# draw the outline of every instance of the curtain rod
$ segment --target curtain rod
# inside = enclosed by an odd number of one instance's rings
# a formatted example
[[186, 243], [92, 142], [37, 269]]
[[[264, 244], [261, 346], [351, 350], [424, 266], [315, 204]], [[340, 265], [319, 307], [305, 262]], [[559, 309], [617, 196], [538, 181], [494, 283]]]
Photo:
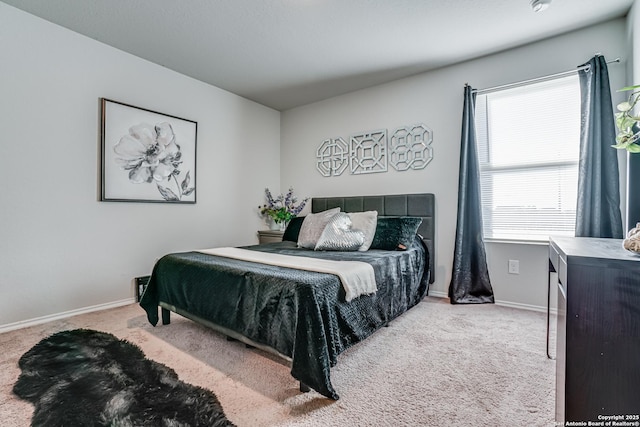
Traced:
[[[514, 88], [522, 86], [529, 84], [541, 82], [550, 80], [562, 77], [571, 75], [585, 69], [589, 69], [589, 64], [581, 66], [576, 68], [576, 69], [535, 78], [518, 82], [511, 83], [493, 87], [477, 90], [472, 90], [477, 94], [484, 94], [500, 90]], [[619, 57], [615, 59], [607, 62], [607, 64], [615, 63], [619, 63], [621, 61]]]

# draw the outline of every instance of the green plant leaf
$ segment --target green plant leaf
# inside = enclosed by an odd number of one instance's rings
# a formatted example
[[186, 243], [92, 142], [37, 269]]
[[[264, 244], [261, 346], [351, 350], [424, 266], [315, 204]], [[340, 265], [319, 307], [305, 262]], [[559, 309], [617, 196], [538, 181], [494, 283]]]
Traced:
[[617, 109], [622, 112], [627, 112], [631, 110], [632, 108], [631, 104], [627, 101], [623, 101], [625, 102], [622, 102], [617, 105]]
[[617, 149], [626, 149], [628, 144], [629, 143], [620, 142], [620, 143], [610, 146]]
[[621, 132], [627, 132], [637, 122], [634, 118], [627, 113], [621, 112], [623, 113], [615, 113], [615, 119], [616, 117], [615, 123], [618, 128]]
[[634, 85], [632, 86], [623, 87], [623, 88], [617, 90], [617, 92], [620, 92], [634, 90], [640, 88], [640, 85]]

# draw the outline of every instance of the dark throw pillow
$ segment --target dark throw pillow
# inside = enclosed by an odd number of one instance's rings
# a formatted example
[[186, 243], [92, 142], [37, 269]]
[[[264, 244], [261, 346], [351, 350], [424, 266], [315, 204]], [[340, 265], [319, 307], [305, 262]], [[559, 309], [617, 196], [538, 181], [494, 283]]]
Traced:
[[300, 217], [295, 217], [290, 220], [284, 233], [282, 240], [285, 241], [291, 241], [297, 243], [299, 234], [302, 226], [302, 224], [305, 218], [304, 216]]
[[406, 250], [412, 243], [419, 227], [423, 219], [416, 217], [378, 217], [376, 231], [370, 249], [397, 250]]

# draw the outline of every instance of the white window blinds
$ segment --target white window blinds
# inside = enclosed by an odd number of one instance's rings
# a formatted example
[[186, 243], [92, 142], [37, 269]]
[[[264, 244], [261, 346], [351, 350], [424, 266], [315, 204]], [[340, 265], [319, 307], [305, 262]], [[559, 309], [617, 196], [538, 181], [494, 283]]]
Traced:
[[476, 96], [476, 125], [482, 197], [482, 209], [485, 239], [548, 240], [549, 235], [574, 235], [576, 206], [580, 129], [580, 93], [578, 76], [577, 75]]

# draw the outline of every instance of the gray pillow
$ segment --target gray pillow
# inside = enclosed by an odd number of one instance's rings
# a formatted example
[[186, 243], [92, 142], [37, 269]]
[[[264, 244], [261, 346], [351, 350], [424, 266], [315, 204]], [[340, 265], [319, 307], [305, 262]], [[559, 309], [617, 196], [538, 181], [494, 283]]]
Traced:
[[352, 229], [364, 232], [365, 241], [362, 246], [357, 250], [362, 251], [367, 251], [370, 247], [374, 238], [376, 230], [378, 213], [377, 211], [368, 211], [364, 212], [360, 212], [348, 213], [349, 216], [352, 222]]
[[315, 247], [316, 251], [324, 250], [337, 251], [356, 251], [363, 245], [365, 238], [363, 231], [352, 230], [352, 222], [348, 214], [344, 213], [336, 213], [331, 218], [325, 227]]
[[334, 214], [340, 212], [340, 207], [313, 214], [306, 215], [301, 227], [298, 237], [298, 242], [296, 246], [309, 249], [314, 249], [326, 225]]

